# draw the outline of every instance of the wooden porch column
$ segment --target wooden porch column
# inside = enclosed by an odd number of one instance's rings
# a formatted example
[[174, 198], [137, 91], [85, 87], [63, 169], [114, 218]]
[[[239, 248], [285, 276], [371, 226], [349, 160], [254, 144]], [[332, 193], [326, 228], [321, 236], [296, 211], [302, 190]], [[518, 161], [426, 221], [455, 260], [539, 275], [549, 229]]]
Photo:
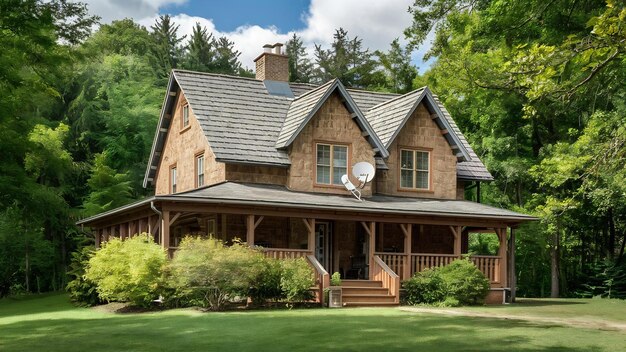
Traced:
[[123, 223], [119, 225], [119, 236], [121, 240], [122, 240], [128, 237], [127, 231], [128, 227], [126, 223]]
[[161, 236], [161, 242], [162, 248], [166, 249], [168, 252], [168, 256], [169, 254], [170, 236], [170, 214], [169, 210], [162, 210], [162, 219], [160, 227]]
[[313, 218], [303, 218], [302, 220], [306, 227], [308, 232], [307, 243], [307, 248], [310, 253], [311, 251], [311, 254], [315, 255], [315, 219]]
[[510, 303], [515, 303], [516, 295], [516, 280], [515, 257], [515, 239], [514, 228], [510, 228], [509, 251], [509, 270], [510, 274], [509, 278], [510, 294], [510, 299], [511, 299]]
[[508, 274], [507, 267], [507, 232], [506, 228], [500, 228], [496, 230], [500, 241], [499, 252], [498, 254], [500, 258], [500, 282], [503, 288], [507, 286], [507, 272]]
[[401, 275], [401, 280], [408, 280], [411, 276], [411, 264], [412, 242], [412, 224], [400, 224], [402, 230], [404, 234], [404, 255], [403, 272]]
[[461, 253], [462, 237], [461, 235], [462, 231], [461, 226], [452, 226], [451, 224], [450, 228], [454, 236], [454, 241], [453, 254], [459, 258], [461, 257]]
[[103, 231], [102, 229], [97, 229], [99, 230], [94, 231], [95, 241], [95, 247], [96, 249], [100, 248], [101, 239], [101, 235]]
[[376, 222], [361, 222], [361, 224], [365, 229], [368, 236], [368, 251], [367, 255], [368, 261], [368, 276], [371, 281], [373, 278], [373, 271], [371, 270], [374, 262], [375, 243], [376, 227]]
[[260, 216], [255, 222], [255, 215], [248, 215], [247, 218], [247, 227], [246, 242], [248, 246], [254, 246], [254, 240], [255, 242], [254, 236], [256, 227], [260, 224], [264, 217]]

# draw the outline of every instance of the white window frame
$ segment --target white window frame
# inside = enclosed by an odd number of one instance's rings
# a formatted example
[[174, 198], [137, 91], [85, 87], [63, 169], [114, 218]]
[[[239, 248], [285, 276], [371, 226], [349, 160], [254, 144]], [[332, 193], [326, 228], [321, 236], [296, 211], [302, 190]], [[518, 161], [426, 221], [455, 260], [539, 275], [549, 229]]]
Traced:
[[176, 193], [177, 187], [177, 166], [173, 166], [171, 167], [170, 168], [170, 189], [171, 193]]
[[205, 177], [204, 179], [205, 173], [205, 162], [204, 153], [200, 154], [195, 155], [195, 169], [196, 173], [195, 177], [196, 181], [196, 187], [200, 187], [205, 185]]
[[188, 127], [190, 123], [189, 110], [189, 104], [187, 103], [182, 106], [182, 128], [184, 128]]

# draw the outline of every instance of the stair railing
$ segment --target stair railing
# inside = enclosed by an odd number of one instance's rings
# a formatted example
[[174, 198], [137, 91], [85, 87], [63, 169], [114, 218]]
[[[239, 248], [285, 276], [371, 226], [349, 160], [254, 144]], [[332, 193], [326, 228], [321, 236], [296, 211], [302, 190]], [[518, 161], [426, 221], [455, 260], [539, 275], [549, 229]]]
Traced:
[[372, 279], [375, 281], [381, 281], [383, 287], [389, 290], [390, 294], [394, 295], [394, 303], [399, 303], [400, 287], [400, 279], [398, 275], [392, 270], [385, 263], [379, 256], [375, 255], [373, 258], [373, 265], [371, 266], [372, 274]]

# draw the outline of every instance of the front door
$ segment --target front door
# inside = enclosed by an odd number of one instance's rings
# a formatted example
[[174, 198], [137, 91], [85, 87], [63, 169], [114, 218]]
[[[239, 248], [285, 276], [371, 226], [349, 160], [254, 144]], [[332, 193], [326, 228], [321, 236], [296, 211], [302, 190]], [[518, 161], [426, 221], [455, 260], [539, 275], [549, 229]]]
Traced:
[[328, 222], [322, 222], [316, 221], [315, 226], [316, 245], [315, 252], [316, 258], [319, 262], [328, 272], [332, 272], [332, 235], [331, 224]]

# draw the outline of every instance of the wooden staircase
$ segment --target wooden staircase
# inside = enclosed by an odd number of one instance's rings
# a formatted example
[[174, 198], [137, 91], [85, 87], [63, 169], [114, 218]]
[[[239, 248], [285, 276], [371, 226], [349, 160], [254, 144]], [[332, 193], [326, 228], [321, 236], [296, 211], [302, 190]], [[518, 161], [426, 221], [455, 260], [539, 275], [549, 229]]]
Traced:
[[364, 280], [342, 280], [341, 284], [342, 288], [342, 299], [343, 305], [347, 307], [364, 306], [396, 306], [400, 304], [396, 302], [396, 297], [391, 293], [389, 289], [383, 287], [382, 281]]

